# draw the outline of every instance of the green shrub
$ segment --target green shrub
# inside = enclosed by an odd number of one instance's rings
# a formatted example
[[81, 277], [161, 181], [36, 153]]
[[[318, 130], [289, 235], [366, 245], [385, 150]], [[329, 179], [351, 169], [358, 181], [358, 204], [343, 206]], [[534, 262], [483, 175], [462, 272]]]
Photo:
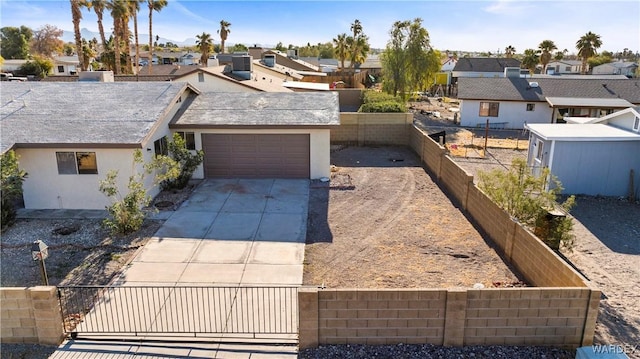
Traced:
[[378, 113], [401, 113], [406, 112], [406, 106], [404, 101], [387, 93], [369, 90], [363, 92], [362, 99], [363, 104], [362, 104], [357, 112]]
[[186, 187], [193, 174], [197, 168], [204, 160], [204, 152], [200, 150], [193, 153], [186, 148], [185, 140], [178, 133], [174, 133], [173, 137], [173, 141], [168, 141], [168, 147], [169, 157], [179, 164], [180, 172], [177, 177], [165, 180], [160, 183], [162, 189], [181, 189]]
[[374, 102], [362, 104], [358, 111], [358, 112], [373, 113], [402, 113], [406, 112], [406, 107], [404, 104], [394, 101], [383, 101], [381, 102]]
[[[173, 179], [179, 175], [178, 167], [176, 162], [166, 156], [156, 156], [151, 163], [145, 164], [144, 163], [141, 151], [139, 149], [134, 152], [133, 167], [134, 174], [129, 177], [126, 194], [121, 193], [117, 185], [117, 181], [118, 171], [112, 170], [108, 172], [105, 179], [99, 182], [99, 190], [112, 200], [112, 204], [106, 207], [110, 216], [102, 222], [106, 227], [110, 229], [113, 234], [126, 234], [136, 232], [141, 228], [146, 215], [143, 209], [151, 203], [152, 198], [148, 195], [144, 185], [144, 178], [155, 171], [156, 173], [154, 184]], [[138, 172], [136, 168], [143, 164], [143, 170]]]
[[18, 199], [22, 196], [23, 190], [22, 185], [27, 176], [27, 173], [19, 168], [18, 158], [14, 151], [11, 150], [1, 155], [0, 159], [1, 173], [0, 198], [1, 198], [1, 215], [0, 222], [3, 229], [13, 223], [16, 217], [15, 202]]
[[516, 219], [530, 229], [552, 248], [557, 249], [561, 247], [571, 250], [574, 244], [575, 237], [572, 233], [573, 223], [569, 216], [560, 216], [553, 218], [549, 215], [551, 211], [561, 211], [567, 213], [575, 205], [575, 196], [570, 196], [560, 205], [557, 200], [563, 188], [558, 179], [551, 174], [548, 168], [544, 168], [539, 176], [533, 176], [524, 159], [515, 159], [508, 171], [498, 169], [487, 172], [478, 173], [479, 181], [478, 187], [499, 206], [507, 212], [511, 217]]

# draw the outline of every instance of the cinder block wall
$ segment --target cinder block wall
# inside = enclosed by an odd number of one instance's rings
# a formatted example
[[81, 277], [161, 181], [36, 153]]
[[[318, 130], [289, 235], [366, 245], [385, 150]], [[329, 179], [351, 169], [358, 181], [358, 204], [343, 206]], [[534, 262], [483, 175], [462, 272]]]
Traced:
[[299, 291], [300, 322], [299, 331], [299, 345], [301, 349], [331, 344], [362, 344], [373, 345], [396, 344], [429, 344], [451, 346], [478, 345], [547, 345], [573, 348], [592, 344], [593, 330], [590, 323], [595, 323], [600, 292], [584, 288], [517, 288], [471, 289], [330, 289], [305, 288]]
[[538, 287], [446, 290], [430, 289], [386, 290], [368, 289], [356, 290], [342, 289], [320, 290], [314, 288], [301, 290], [299, 295], [300, 317], [299, 348], [315, 347], [320, 344], [372, 344], [427, 343], [456, 346], [467, 345], [553, 345], [573, 348], [592, 344], [601, 292], [588, 286], [579, 274], [533, 234], [514, 221], [473, 184], [473, 178], [453, 162], [444, 149], [415, 126], [411, 126], [406, 142], [421, 158], [427, 169], [494, 242], [505, 257], [525, 278], [529, 284]]
[[38, 286], [29, 288], [21, 287], [14, 287], [0, 288], [1, 333], [0, 342], [5, 343], [21, 343], [55, 345], [60, 344], [64, 335], [62, 318], [55, 287], [49, 287]]
[[341, 125], [331, 128], [331, 144], [346, 144], [363, 146], [372, 145], [408, 145], [413, 119], [413, 115], [409, 113], [371, 113], [343, 112], [340, 115]]

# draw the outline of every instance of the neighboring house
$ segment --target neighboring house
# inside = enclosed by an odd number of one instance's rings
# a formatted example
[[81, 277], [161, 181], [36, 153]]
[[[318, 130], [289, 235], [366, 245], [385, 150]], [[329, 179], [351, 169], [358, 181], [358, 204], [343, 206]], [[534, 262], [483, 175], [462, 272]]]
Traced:
[[580, 74], [582, 71], [582, 61], [576, 60], [562, 60], [558, 61], [552, 61], [547, 64], [547, 74]]
[[53, 70], [53, 75], [77, 75], [79, 68], [79, 60], [77, 55], [73, 56], [60, 56], [54, 57], [53, 62], [54, 63]]
[[181, 82], [188, 82], [203, 92], [292, 92], [284, 86], [285, 80], [279, 76], [274, 76], [273, 72], [264, 69], [258, 66], [252, 66], [250, 71], [244, 71], [234, 72], [232, 66], [219, 66], [215, 67], [199, 67], [174, 78], [172, 81]]
[[487, 77], [491, 78], [496, 77], [504, 77], [505, 68], [510, 67], [520, 68], [520, 61], [514, 58], [459, 58], [452, 71], [452, 78], [481, 77]]
[[5, 59], [3, 63], [2, 62], [1, 71], [4, 72], [14, 72], [18, 70], [21, 66], [25, 64], [29, 60], [23, 59]]
[[[199, 91], [185, 83], [157, 82], [135, 83], [63, 83], [29, 82], [25, 83], [6, 83], [2, 85], [1, 130], [0, 138], [2, 153], [13, 148], [19, 157], [20, 167], [29, 174], [23, 185], [24, 207], [34, 209], [104, 209], [109, 203], [109, 199], [99, 191], [99, 183], [110, 170], [118, 170], [118, 183], [121, 189], [126, 189], [127, 180], [133, 173], [133, 154], [136, 149], [142, 150], [145, 161], [150, 161], [154, 154], [165, 150], [166, 144], [164, 137], [170, 134], [168, 124], [179, 110], [183, 111], [189, 94], [196, 95]], [[148, 178], [145, 183], [147, 190], [152, 188], [152, 178]], [[153, 188], [149, 194], [154, 195], [158, 193], [158, 188]]]
[[615, 112], [603, 117], [597, 118], [580, 118], [582, 117], [574, 118], [570, 117], [566, 118], [566, 123], [587, 124], [594, 124], [598, 123], [603, 124], [607, 124], [619, 128], [636, 132], [640, 132], [640, 106], [636, 107], [631, 107]]
[[455, 67], [456, 63], [457, 65], [458, 60], [452, 56], [448, 56], [450, 57], [442, 63], [440, 71], [445, 72], [452, 72]]
[[638, 81], [626, 79], [603, 79], [547, 78], [529, 79], [516, 77], [506, 78], [460, 78], [458, 82], [458, 97], [461, 101], [460, 112], [460, 125], [470, 127], [485, 126], [488, 119], [490, 127], [501, 128], [523, 129], [525, 124], [564, 122], [563, 117], [602, 117], [621, 109], [640, 104], [640, 90]]
[[[528, 157], [527, 161], [534, 174], [539, 174], [542, 168], [549, 168], [551, 174], [557, 177], [564, 189], [563, 194], [576, 194], [614, 196], [628, 196], [632, 182], [636, 184], [634, 189], [636, 197], [640, 194], [638, 183], [640, 183], [640, 135], [637, 130], [627, 130], [605, 124], [532, 124], [526, 125], [530, 132]], [[637, 120], [637, 110], [633, 117]]]
[[204, 164], [194, 174], [194, 178], [239, 177], [266, 178], [307, 178], [316, 179], [330, 176], [330, 127], [340, 125], [338, 98], [338, 94], [334, 91], [318, 93], [229, 93], [209, 92], [193, 97], [188, 108], [170, 124], [170, 128], [175, 131], [179, 131], [195, 138], [195, 149], [202, 149], [205, 154]]
[[295, 71], [304, 71], [319, 72], [320, 70], [319, 66], [314, 65], [298, 59], [290, 57], [283, 53], [279, 51], [275, 50], [268, 50], [262, 52], [261, 57], [261, 62], [267, 66], [272, 67], [279, 65], [290, 68]]
[[618, 61], [595, 66], [592, 70], [592, 74], [604, 74], [623, 75], [629, 78], [632, 78], [636, 76], [636, 72], [639, 66], [636, 62], [628, 62]]

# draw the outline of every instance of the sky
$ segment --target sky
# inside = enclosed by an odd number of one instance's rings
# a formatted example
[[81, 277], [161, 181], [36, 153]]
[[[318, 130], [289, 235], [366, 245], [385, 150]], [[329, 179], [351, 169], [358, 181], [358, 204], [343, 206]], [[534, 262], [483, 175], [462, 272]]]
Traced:
[[[389, 31], [395, 21], [411, 20], [419, 16], [423, 21], [423, 26], [429, 33], [432, 47], [441, 50], [504, 53], [505, 47], [512, 45], [518, 54], [529, 48], [536, 48], [544, 40], [552, 40], [560, 50], [567, 49], [569, 53], [576, 53], [575, 43], [581, 36], [590, 31], [601, 36], [603, 44], [600, 50], [616, 52], [626, 48], [635, 52], [640, 51], [640, 0], [611, 1], [579, 0], [532, 1], [504, 0], [491, 1], [487, 0], [462, 1], [442, 0], [408, 1], [272, 1], [168, 0], [169, 5], [160, 12], [153, 14], [153, 34], [177, 42], [193, 42], [196, 35], [207, 31], [219, 44], [219, 23], [222, 19], [231, 23], [227, 44], [240, 43], [247, 45], [274, 46], [279, 42], [300, 46], [328, 42], [341, 33], [350, 33], [350, 26], [356, 18], [360, 20], [373, 48], [384, 48], [389, 38]], [[0, 27], [25, 25], [35, 30], [48, 23], [69, 32], [73, 30], [69, 0], [0, 0]], [[81, 27], [98, 33], [96, 15], [84, 9]], [[148, 35], [148, 9], [144, 6], [138, 18], [139, 33]], [[108, 14], [105, 18], [105, 30], [112, 28], [112, 19]]]

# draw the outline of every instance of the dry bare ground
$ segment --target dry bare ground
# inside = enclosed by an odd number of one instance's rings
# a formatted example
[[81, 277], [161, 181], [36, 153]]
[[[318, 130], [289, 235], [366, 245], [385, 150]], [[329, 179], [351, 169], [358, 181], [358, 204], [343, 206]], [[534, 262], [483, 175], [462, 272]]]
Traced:
[[[49, 247], [49, 257], [45, 261], [50, 285], [107, 285], [146, 243], [163, 223], [159, 220], [146, 219], [140, 231], [126, 236], [112, 236], [99, 219], [19, 219], [14, 225], [3, 231], [0, 244], [0, 285], [4, 287], [16, 286], [23, 287], [42, 285], [39, 263], [32, 260], [30, 252], [31, 243], [37, 239], [43, 240]], [[178, 191], [163, 191], [155, 198], [153, 203], [174, 203], [168, 208], [162, 207], [171, 211], [189, 196], [194, 186]]]
[[396, 147], [372, 148], [350, 147], [332, 153], [332, 163], [336, 166], [330, 183], [312, 182], [305, 256], [304, 284], [346, 288], [430, 288], [471, 287], [478, 282], [487, 287], [520, 285], [519, 280], [491, 246], [452, 203], [420, 165], [420, 159], [408, 148]]
[[[573, 251], [563, 253], [574, 266], [597, 288], [603, 291], [594, 340], [595, 344], [610, 345], [619, 345], [627, 349], [627, 356], [634, 358], [640, 358], [640, 274], [640, 202], [631, 203], [625, 199], [588, 196], [578, 196], [576, 201], [577, 205], [571, 212], [574, 222], [573, 232], [576, 237], [576, 244]], [[489, 148], [486, 158], [474, 158], [454, 157], [455, 161], [469, 173], [474, 175], [476, 182], [478, 172], [482, 171], [486, 172], [493, 169], [507, 169], [513, 158], [526, 158], [526, 151], [498, 148]]]

